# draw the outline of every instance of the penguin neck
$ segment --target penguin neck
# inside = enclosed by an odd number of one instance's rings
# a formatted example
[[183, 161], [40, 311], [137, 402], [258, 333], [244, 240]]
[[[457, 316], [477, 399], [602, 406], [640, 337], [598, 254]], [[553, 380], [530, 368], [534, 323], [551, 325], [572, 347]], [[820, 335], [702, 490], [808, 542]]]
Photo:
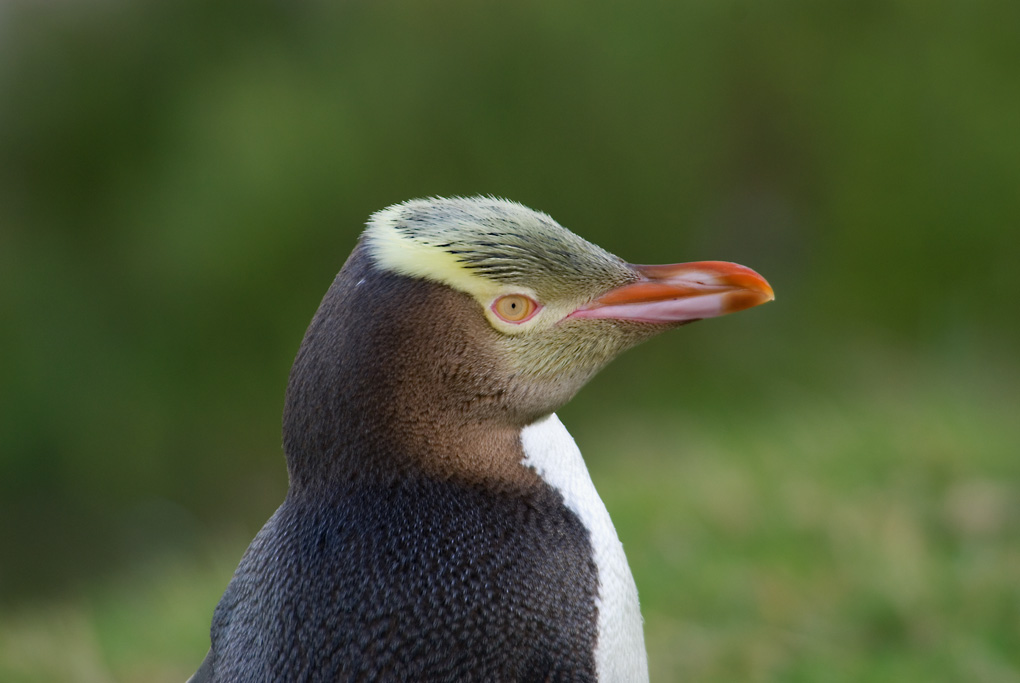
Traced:
[[525, 464], [520, 435], [523, 426], [509, 418], [507, 376], [494, 333], [473, 300], [464, 294], [438, 284], [385, 272], [373, 265], [362, 244], [358, 245], [326, 294], [307, 331], [291, 372], [284, 411], [284, 439], [292, 496], [370, 481], [386, 482], [423, 476], [514, 488], [533, 486], [539, 479]]

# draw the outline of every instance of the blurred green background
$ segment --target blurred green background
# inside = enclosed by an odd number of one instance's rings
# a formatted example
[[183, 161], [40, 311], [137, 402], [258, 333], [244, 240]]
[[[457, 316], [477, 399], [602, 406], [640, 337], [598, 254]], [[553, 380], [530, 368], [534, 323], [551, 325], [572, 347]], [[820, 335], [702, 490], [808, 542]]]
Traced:
[[495, 194], [524, 202], [632, 262], [732, 259], [760, 270], [777, 290], [776, 303], [667, 334], [621, 357], [560, 413], [577, 439], [626, 546], [642, 596], [653, 681], [1020, 681], [1020, 310], [1016, 295], [1020, 239], [1020, 6], [1015, 0], [843, 2], [708, 0], [638, 2], [324, 2], [315, 0], [22, 2], [0, 3], [0, 677], [4, 681], [181, 681], [205, 656], [211, 612], [246, 544], [285, 494], [279, 420], [287, 374], [305, 327], [369, 213], [400, 200], [431, 195]]

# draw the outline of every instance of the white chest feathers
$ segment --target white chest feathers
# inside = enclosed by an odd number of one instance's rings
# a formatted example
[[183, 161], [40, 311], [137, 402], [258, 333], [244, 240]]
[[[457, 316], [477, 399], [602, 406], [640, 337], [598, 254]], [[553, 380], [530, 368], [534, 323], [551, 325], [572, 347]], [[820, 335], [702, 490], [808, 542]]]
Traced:
[[525, 428], [521, 435], [523, 450], [525, 454], [524, 464], [534, 469], [545, 481], [562, 495], [568, 508], [577, 515], [589, 532], [599, 578], [598, 613], [598, 640], [596, 650], [596, 666], [600, 683], [635, 683], [648, 681], [647, 660], [637, 590], [620, 541], [607, 511], [596, 491], [578, 447], [556, 415], [552, 415]]

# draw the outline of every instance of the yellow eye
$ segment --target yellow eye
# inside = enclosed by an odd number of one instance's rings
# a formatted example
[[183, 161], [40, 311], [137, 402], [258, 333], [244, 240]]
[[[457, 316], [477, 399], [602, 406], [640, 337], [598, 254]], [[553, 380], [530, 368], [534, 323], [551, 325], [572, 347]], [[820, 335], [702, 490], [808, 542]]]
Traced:
[[539, 308], [538, 304], [527, 296], [516, 294], [499, 297], [492, 305], [492, 310], [498, 317], [504, 321], [512, 323], [522, 323], [528, 320], [536, 313]]

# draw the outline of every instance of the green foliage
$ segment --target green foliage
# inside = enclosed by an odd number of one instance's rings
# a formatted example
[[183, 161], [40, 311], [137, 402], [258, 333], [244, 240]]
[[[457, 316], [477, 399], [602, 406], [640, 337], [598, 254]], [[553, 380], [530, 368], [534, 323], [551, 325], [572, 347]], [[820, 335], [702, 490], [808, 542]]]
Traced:
[[[179, 675], [239, 552], [286, 490], [278, 422], [289, 364], [314, 309], [371, 211], [416, 196], [492, 193], [547, 211], [571, 229], [635, 263], [726, 258], [753, 266], [771, 281], [779, 299], [767, 307], [674, 332], [622, 357], [563, 412], [592, 465], [638, 573], [658, 679], [725, 680], [1017, 680], [1018, 597], [1007, 576], [1017, 576], [1017, 443], [1019, 323], [1011, 269], [1020, 251], [1020, 4], [1006, 0], [966, 2], [566, 2], [169, 2], [35, 3], [21, 0], [0, 9], [0, 454], [0, 603], [11, 606], [0, 624], [0, 678], [7, 680], [150, 680]], [[85, 659], [78, 675], [11, 664], [18, 633], [72, 642]], [[129, 625], [150, 612], [173, 624], [174, 643], [145, 644]], [[187, 618], [150, 597], [193, 583]], [[230, 551], [209, 551], [209, 538], [231, 538]], [[143, 567], [153, 572], [111, 591]]]

